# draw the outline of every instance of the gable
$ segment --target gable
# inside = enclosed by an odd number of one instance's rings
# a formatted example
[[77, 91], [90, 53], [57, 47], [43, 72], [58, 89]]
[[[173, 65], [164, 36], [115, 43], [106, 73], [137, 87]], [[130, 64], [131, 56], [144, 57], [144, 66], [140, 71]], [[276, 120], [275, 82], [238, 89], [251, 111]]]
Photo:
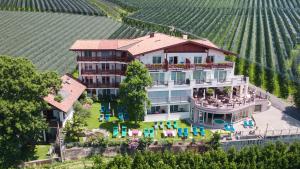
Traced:
[[190, 42], [186, 43], [184, 43], [180, 44], [165, 48], [164, 51], [166, 53], [182, 53], [186, 52], [191, 53], [202, 53], [207, 52], [208, 48], [201, 46], [201, 45]]

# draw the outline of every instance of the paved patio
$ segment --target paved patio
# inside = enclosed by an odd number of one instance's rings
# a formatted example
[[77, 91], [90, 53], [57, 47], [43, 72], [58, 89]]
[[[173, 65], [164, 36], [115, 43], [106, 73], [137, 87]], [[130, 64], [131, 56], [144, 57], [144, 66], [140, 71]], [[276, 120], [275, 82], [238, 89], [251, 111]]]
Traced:
[[272, 106], [269, 110], [255, 114], [253, 114], [254, 121], [256, 122], [256, 127], [255, 127], [251, 129], [245, 129], [243, 126], [243, 122], [238, 123], [234, 125], [237, 131], [249, 131], [254, 129], [258, 130], [262, 130], [265, 131], [268, 125], [268, 130], [283, 130], [294, 129], [298, 127], [300, 127], [300, 121], [299, 121], [284, 113], [280, 110]]

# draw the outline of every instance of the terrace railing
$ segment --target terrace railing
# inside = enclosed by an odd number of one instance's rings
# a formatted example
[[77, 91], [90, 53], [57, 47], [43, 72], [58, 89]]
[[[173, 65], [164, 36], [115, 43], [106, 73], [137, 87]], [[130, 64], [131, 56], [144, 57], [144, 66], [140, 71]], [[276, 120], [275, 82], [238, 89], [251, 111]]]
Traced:
[[199, 69], [205, 69], [220, 68], [233, 68], [234, 64], [233, 62], [227, 62], [225, 63], [213, 63], [197, 64], [190, 64], [190, 68]]
[[191, 99], [190, 98], [189, 96], [173, 96], [175, 97], [170, 97], [170, 102], [187, 102]]
[[149, 99], [151, 102], [152, 103], [168, 103], [169, 102], [169, 98], [167, 97], [149, 97]]
[[150, 70], [176, 70], [193, 69], [204, 69], [221, 68], [233, 68], [234, 64], [233, 62], [219, 63], [211, 63], [197, 64], [193, 64], [186, 62], [188, 63], [174, 64], [170, 64], [166, 62], [162, 64], [146, 64], [146, 67]]
[[155, 86], [167, 86], [168, 85], [168, 81], [153, 81], [152, 83], [152, 87]]
[[111, 57], [86, 57], [78, 56], [77, 59], [77, 61], [97, 61], [95, 62], [104, 61], [115, 61], [124, 62], [128, 62], [131, 60], [127, 57], [119, 57], [115, 56]]
[[96, 69], [92, 70], [81, 70], [81, 74], [84, 75], [104, 75], [108, 74], [119, 75], [125, 75], [126, 70], [125, 72], [125, 70], [107, 70]]
[[86, 84], [87, 88], [118, 88], [120, 87], [120, 83], [86, 83], [85, 86]]

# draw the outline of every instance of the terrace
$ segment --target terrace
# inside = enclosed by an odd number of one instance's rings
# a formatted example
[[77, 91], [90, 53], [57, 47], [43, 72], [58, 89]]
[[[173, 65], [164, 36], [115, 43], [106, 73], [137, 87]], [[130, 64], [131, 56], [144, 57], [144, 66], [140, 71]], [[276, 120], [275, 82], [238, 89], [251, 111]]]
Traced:
[[106, 75], [110, 74], [119, 75], [125, 75], [126, 70], [120, 70], [114, 69], [116, 70], [110, 69], [98, 69], [86, 70], [82, 69], [81, 72], [82, 75]]

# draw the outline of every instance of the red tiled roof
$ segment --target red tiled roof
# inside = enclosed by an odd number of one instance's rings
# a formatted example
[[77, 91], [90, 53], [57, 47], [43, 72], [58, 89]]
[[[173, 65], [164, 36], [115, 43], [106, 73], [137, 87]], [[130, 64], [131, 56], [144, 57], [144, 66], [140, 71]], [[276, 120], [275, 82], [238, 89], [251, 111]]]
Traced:
[[82, 84], [78, 81], [67, 75], [65, 75], [61, 77], [62, 83], [62, 87], [59, 92], [62, 95], [63, 99], [61, 102], [58, 102], [54, 100], [55, 95], [51, 94], [47, 95], [49, 96], [44, 97], [44, 99], [47, 103], [64, 112], [68, 112], [76, 101], [84, 91], [86, 88], [86, 86]]
[[148, 35], [134, 39], [129, 39], [123, 40], [119, 39], [113, 40], [78, 40], [74, 43], [70, 49], [71, 50], [122, 50], [130, 52], [134, 56], [151, 52], [163, 49], [167, 47], [173, 46], [178, 44], [191, 42], [192, 43], [219, 51], [223, 52], [226, 54], [232, 54], [237, 55], [232, 52], [224, 50], [218, 47], [210, 41], [205, 39], [196, 39], [192, 40], [180, 38], [160, 33], [155, 33], [153, 37], [151, 37]]

